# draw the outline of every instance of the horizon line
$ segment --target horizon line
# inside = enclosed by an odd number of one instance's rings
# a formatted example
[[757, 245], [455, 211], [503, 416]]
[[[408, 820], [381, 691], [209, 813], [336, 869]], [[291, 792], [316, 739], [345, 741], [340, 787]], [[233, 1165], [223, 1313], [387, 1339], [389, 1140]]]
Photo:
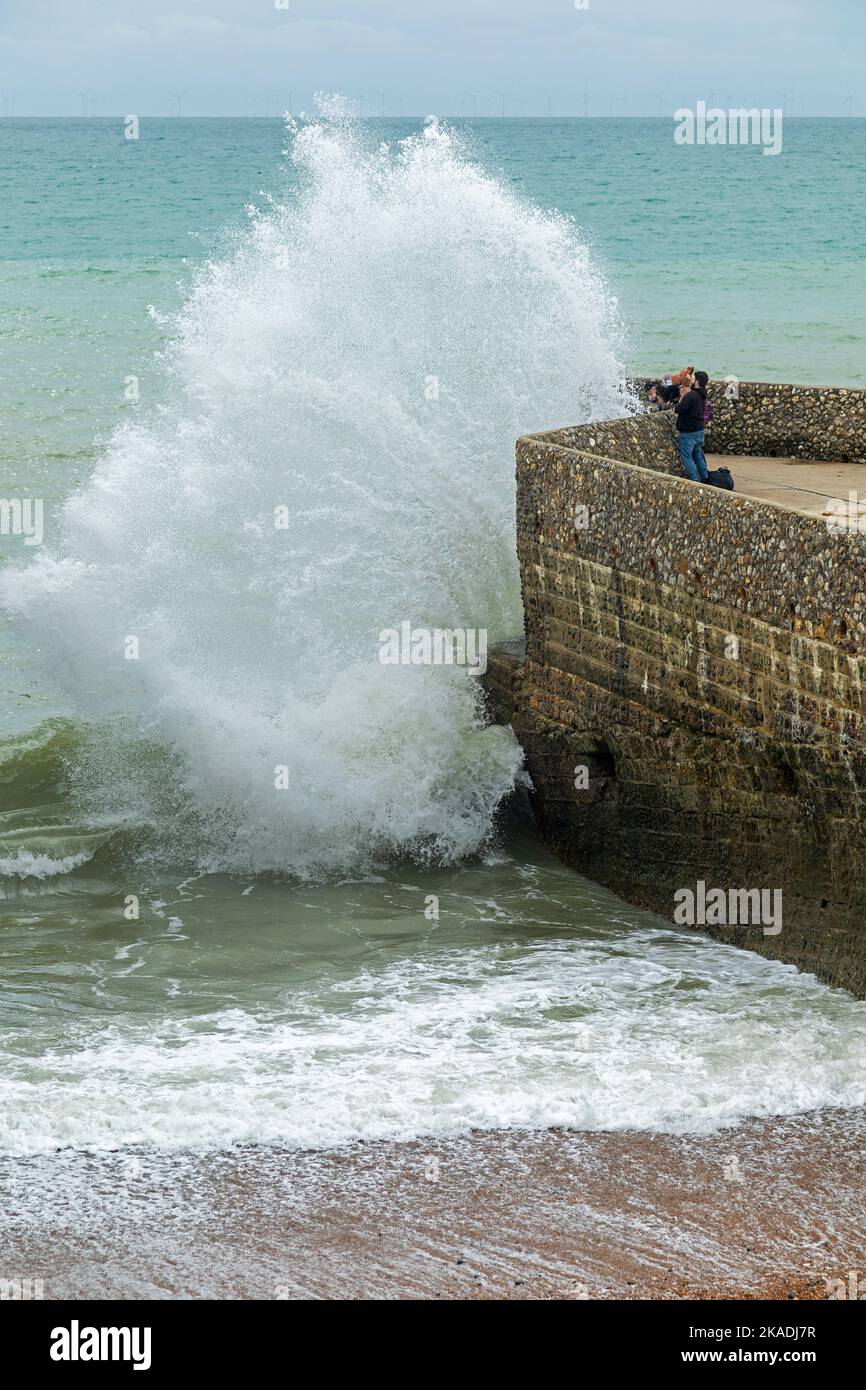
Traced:
[[[542, 114], [473, 115], [465, 112], [426, 111], [413, 113], [348, 113], [344, 119], [356, 121], [455, 119], [477, 122], [542, 121], [635, 121], [668, 121], [677, 119], [675, 114], [584, 114], [580, 112], [564, 113], [558, 115]], [[283, 120], [287, 114], [296, 119], [305, 118], [319, 119], [318, 113], [305, 111], [291, 112], [287, 110], [282, 114], [219, 113], [199, 114], [187, 113], [127, 111], [84, 115], [80, 113], [56, 113], [0, 114], [0, 122], [31, 120], [64, 120], [86, 122], [105, 120], [124, 120], [132, 114], [139, 119], [184, 121], [195, 120]], [[763, 108], [746, 105], [716, 108], [724, 111], [779, 109], [788, 120], [826, 120], [849, 121], [865, 120], [866, 116], [832, 113], [786, 113], [783, 107]]]

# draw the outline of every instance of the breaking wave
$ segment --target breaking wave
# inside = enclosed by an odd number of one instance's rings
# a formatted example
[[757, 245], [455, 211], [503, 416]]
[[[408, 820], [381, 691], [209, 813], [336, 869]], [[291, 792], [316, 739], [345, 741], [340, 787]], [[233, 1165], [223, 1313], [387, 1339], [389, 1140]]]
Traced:
[[615, 303], [571, 221], [523, 201], [478, 165], [453, 132], [434, 122], [394, 147], [377, 145], [330, 102], [317, 119], [288, 125], [287, 195], [266, 200], [223, 258], [203, 266], [170, 335], [161, 400], [115, 433], [88, 484], [65, 504], [61, 543], [0, 581], [0, 596], [72, 712], [81, 739], [68, 768], [77, 805], [93, 829], [120, 824], [140, 832], [139, 849], [217, 869], [327, 875], [395, 855], [445, 862], [475, 852], [487, 840], [496, 808], [520, 776], [520, 750], [508, 729], [486, 726], [477, 679], [462, 667], [382, 665], [378, 634], [401, 624], [486, 631], [489, 642], [515, 635], [521, 624], [514, 521], [514, 438], [532, 429], [622, 414], [635, 408], [625, 384]]

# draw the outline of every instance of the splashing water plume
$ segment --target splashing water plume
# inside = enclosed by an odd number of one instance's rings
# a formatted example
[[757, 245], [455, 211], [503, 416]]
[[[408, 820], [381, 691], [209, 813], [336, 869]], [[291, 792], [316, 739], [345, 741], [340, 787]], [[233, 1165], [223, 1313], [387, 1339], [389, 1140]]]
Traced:
[[[292, 193], [255, 211], [228, 255], [200, 270], [167, 350], [164, 401], [117, 431], [87, 486], [66, 503], [60, 547], [3, 580], [2, 596], [90, 734], [72, 771], [76, 794], [93, 822], [142, 826], [161, 849], [203, 867], [312, 874], [341, 872], [396, 853], [446, 860], [476, 851], [488, 836], [494, 811], [519, 774], [520, 752], [509, 730], [483, 727], [477, 682], [462, 668], [386, 666], [379, 662], [379, 632], [405, 621], [432, 627], [486, 629], [491, 642], [520, 630], [514, 527], [513, 448], [516, 436], [541, 427], [621, 415], [635, 408], [624, 384], [615, 304], [569, 220], [524, 203], [474, 164], [454, 133], [433, 122], [394, 148], [378, 145], [328, 101], [318, 119], [288, 125]], [[139, 659], [125, 659], [127, 638], [137, 638]], [[274, 786], [279, 767], [288, 769], [288, 789]]]

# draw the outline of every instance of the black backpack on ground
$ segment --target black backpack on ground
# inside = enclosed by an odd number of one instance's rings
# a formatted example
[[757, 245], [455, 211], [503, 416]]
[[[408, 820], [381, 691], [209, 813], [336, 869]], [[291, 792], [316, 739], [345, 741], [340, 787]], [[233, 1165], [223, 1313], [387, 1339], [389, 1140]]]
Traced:
[[708, 482], [713, 486], [728, 490], [734, 490], [735, 484], [730, 470], [726, 467], [721, 467], [708, 472]]

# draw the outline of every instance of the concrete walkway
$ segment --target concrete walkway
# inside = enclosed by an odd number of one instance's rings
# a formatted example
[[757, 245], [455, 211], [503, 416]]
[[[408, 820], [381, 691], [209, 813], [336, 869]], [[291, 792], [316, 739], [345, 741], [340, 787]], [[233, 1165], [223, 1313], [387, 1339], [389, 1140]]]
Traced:
[[770, 502], [785, 509], [815, 516], [826, 516], [831, 512], [830, 499], [840, 499], [848, 506], [849, 491], [857, 492], [859, 514], [866, 516], [866, 465], [819, 462], [803, 460], [707, 454], [708, 467], [712, 469], [722, 466], [729, 467], [738, 493]]

